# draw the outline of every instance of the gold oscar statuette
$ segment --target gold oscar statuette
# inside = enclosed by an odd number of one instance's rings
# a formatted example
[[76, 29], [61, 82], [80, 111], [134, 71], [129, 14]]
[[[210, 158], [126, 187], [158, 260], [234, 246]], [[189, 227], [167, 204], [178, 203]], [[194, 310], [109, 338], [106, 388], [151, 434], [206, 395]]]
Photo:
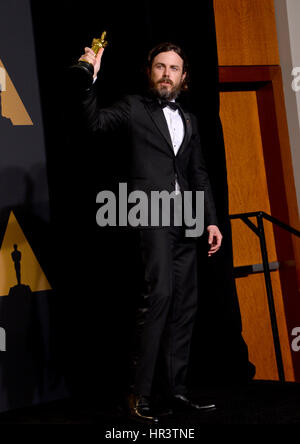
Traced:
[[97, 55], [100, 49], [106, 47], [108, 43], [105, 39], [106, 37], [106, 31], [104, 31], [99, 39], [94, 38], [92, 42], [92, 47], [90, 48], [94, 51], [95, 55]]
[[[90, 63], [81, 58], [75, 65], [71, 66], [72, 72], [76, 78], [76, 79], [73, 78], [79, 86], [86, 89], [91, 86], [93, 82], [94, 68], [93, 64]], [[95, 38], [93, 39], [91, 48], [96, 56], [101, 48], [105, 48], [108, 43], [106, 39], [106, 31], [104, 31], [99, 39]]]

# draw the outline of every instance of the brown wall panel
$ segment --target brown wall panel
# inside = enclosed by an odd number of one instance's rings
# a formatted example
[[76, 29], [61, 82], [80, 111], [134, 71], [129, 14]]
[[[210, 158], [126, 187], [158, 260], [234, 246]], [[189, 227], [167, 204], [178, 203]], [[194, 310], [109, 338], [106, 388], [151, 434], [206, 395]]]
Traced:
[[[259, 379], [278, 380], [278, 375], [270, 319], [268, 309], [268, 305], [263, 274], [256, 274], [244, 278], [240, 278], [236, 280], [239, 297], [243, 327], [243, 336], [248, 346], [250, 361], [255, 363], [256, 367], [256, 374], [255, 379]], [[280, 284], [279, 272], [272, 272], [272, 282], [274, 293], [274, 298], [276, 309], [276, 313], [285, 375], [286, 381], [294, 381], [294, 374], [290, 350], [285, 321], [285, 315]]]
[[[270, 214], [270, 202], [263, 145], [262, 140], [256, 91], [221, 92], [221, 118], [223, 126], [228, 174], [229, 200], [230, 214], [254, 211], [264, 211]], [[242, 317], [244, 336], [249, 348], [250, 359], [257, 367], [256, 379], [278, 379], [275, 355], [264, 278], [261, 274], [237, 279], [237, 286]], [[234, 265], [238, 266], [262, 263], [259, 241], [257, 237], [242, 221], [232, 220]], [[279, 272], [272, 272], [272, 282], [280, 340], [286, 379], [294, 381], [294, 375], [288, 336]], [[270, 263], [278, 260], [273, 227], [270, 222], [264, 222], [269, 259]]]
[[279, 56], [277, 38], [275, 17], [273, 0], [214, 0], [214, 5], [219, 64], [224, 66], [241, 65], [279, 65]]
[[[299, 212], [297, 202], [293, 170], [288, 129], [283, 90], [282, 76], [280, 68], [273, 73], [273, 81], [274, 103], [276, 114], [281, 161], [285, 191], [287, 197], [288, 211], [288, 223], [296, 229], [300, 230]], [[298, 278], [298, 286], [297, 297], [300, 298], [300, 238], [292, 235], [292, 240], [295, 258], [296, 260], [296, 266]]]
[[[274, 7], [274, 0], [213, 0], [214, 5], [219, 64], [220, 82], [222, 91], [228, 91], [221, 94], [221, 118], [224, 131], [228, 177], [230, 214], [257, 211], [263, 211], [299, 230], [300, 226], [294, 181], [280, 67]], [[300, 380], [300, 360], [297, 353], [291, 351], [290, 343], [293, 338], [289, 336], [293, 327], [299, 324], [300, 268], [300, 239], [265, 221], [264, 222], [269, 261], [280, 263], [279, 271], [271, 273], [274, 299], [286, 380]], [[236, 280], [243, 323], [244, 336], [249, 347], [250, 358], [257, 367], [257, 378], [266, 379], [278, 379], [264, 278], [263, 274], [256, 274]], [[234, 265], [239, 266], [262, 263], [258, 238], [242, 221], [232, 220]], [[255, 218], [250, 219], [255, 223]]]
[[[224, 133], [228, 174], [229, 198], [229, 208], [230, 214], [257, 211], [264, 211], [270, 214], [270, 206], [261, 138], [256, 95], [255, 90], [221, 93], [221, 117]], [[232, 221], [233, 234], [234, 266], [240, 266], [261, 263], [259, 242], [257, 238], [246, 225], [239, 221]], [[274, 242], [273, 228], [269, 223], [266, 227], [266, 237], [269, 248], [269, 261], [275, 261], [277, 257]]]

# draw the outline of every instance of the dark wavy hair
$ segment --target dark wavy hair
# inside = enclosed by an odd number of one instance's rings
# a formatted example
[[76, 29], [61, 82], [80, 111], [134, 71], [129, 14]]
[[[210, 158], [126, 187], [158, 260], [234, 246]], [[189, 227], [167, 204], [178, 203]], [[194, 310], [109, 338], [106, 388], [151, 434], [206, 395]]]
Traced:
[[157, 45], [149, 51], [147, 61], [147, 67], [149, 71], [151, 70], [153, 61], [156, 56], [162, 52], [174, 51], [177, 54], [182, 58], [183, 62], [183, 73], [186, 73], [186, 76], [182, 84], [182, 90], [185, 91], [188, 89], [188, 68], [189, 70], [188, 61], [186, 55], [180, 46], [177, 45], [173, 43], [168, 42], [164, 42]]

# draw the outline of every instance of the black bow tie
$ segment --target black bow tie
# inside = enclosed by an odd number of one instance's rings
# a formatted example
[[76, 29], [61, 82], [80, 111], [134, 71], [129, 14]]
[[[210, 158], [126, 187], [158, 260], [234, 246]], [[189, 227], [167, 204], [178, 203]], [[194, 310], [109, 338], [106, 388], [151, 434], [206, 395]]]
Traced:
[[175, 110], [179, 109], [179, 105], [178, 103], [169, 101], [165, 99], [161, 99], [160, 98], [159, 103], [162, 109], [165, 107], [169, 106], [171, 109]]

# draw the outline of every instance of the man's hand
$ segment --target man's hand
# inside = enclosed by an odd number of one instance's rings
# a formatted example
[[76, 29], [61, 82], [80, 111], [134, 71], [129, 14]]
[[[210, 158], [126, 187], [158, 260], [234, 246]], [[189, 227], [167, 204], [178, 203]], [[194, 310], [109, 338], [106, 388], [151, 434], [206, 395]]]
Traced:
[[222, 239], [222, 235], [219, 229], [216, 225], [209, 225], [207, 228], [208, 234], [209, 232], [208, 242], [210, 246], [208, 253], [209, 258], [211, 256], [218, 251], [221, 245]]
[[92, 64], [94, 67], [94, 78], [98, 76], [97, 75], [100, 69], [101, 61], [102, 56], [104, 51], [104, 48], [100, 48], [99, 53], [98, 51], [97, 57], [94, 52], [91, 48], [87, 47], [85, 47], [85, 54], [82, 55], [79, 59], [79, 61], [85, 61]]

